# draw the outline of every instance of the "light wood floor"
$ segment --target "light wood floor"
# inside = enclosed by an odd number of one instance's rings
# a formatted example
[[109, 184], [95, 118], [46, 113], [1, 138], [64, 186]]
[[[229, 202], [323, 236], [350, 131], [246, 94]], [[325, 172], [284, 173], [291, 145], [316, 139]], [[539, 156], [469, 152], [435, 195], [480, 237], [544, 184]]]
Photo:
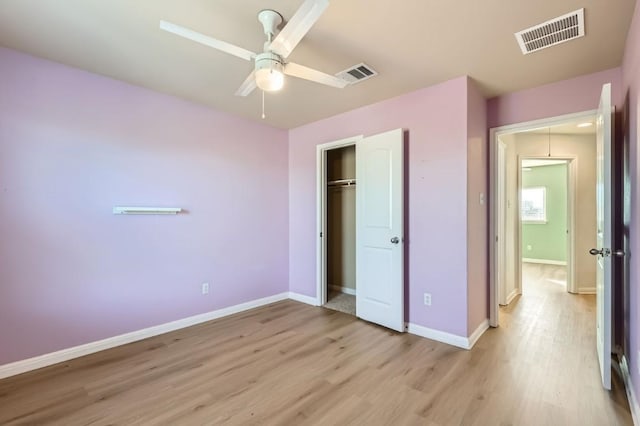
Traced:
[[632, 425], [622, 383], [616, 376], [612, 393], [600, 388], [594, 337], [594, 297], [567, 295], [561, 286], [544, 280], [546, 272], [541, 268], [537, 285], [525, 282], [524, 295], [502, 311], [501, 328], [489, 329], [470, 352], [408, 334], [399, 334], [367, 323], [343, 313], [287, 301], [96, 354], [59, 365], [0, 381], [0, 424], [121, 425], [279, 424], [448, 425]]

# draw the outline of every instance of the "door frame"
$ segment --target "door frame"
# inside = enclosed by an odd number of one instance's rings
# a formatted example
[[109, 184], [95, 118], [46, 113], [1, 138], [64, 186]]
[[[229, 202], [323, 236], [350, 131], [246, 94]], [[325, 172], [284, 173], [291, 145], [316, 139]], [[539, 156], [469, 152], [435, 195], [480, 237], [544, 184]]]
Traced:
[[490, 216], [489, 225], [489, 231], [491, 246], [489, 249], [489, 298], [490, 302], [489, 311], [489, 322], [491, 327], [498, 327], [499, 323], [499, 289], [496, 283], [496, 274], [498, 270], [498, 260], [499, 248], [502, 244], [505, 236], [498, 232], [496, 197], [498, 188], [497, 175], [497, 156], [499, 137], [509, 133], [528, 131], [562, 124], [568, 121], [572, 121], [588, 117], [593, 118], [597, 112], [595, 109], [586, 111], [568, 114], [523, 122], [492, 128], [489, 130], [490, 136], [489, 168], [490, 192], [489, 212]]
[[516, 265], [518, 280], [517, 286], [518, 294], [522, 294], [522, 261], [523, 257], [522, 248], [522, 230], [521, 209], [522, 171], [522, 164], [523, 160], [531, 159], [540, 160], [565, 160], [567, 167], [567, 180], [566, 184], [567, 188], [566, 196], [567, 210], [567, 228], [568, 234], [566, 250], [567, 264], [567, 281], [566, 290], [571, 293], [575, 294], [579, 293], [576, 282], [575, 261], [575, 242], [576, 204], [578, 159], [576, 155], [558, 156], [540, 156], [518, 155], [517, 158], [518, 167], [517, 182], [517, 198], [518, 208], [516, 240], [515, 244], [517, 265]]
[[[495, 190], [496, 202], [496, 233], [499, 235], [506, 235], [507, 222], [506, 205], [507, 180], [506, 179], [506, 158], [507, 148], [506, 143], [497, 139], [496, 161], [498, 165], [496, 172], [496, 186]], [[501, 238], [495, 241], [496, 245], [496, 284], [498, 291], [497, 302], [500, 306], [508, 304], [506, 298], [506, 266], [508, 263], [509, 254], [506, 245], [506, 238]]]
[[[363, 139], [363, 135], [358, 135], [322, 144], [316, 146], [316, 212], [317, 223], [316, 230], [317, 241], [316, 248], [316, 305], [321, 306], [327, 303], [327, 285], [326, 278], [327, 255], [326, 240], [327, 218], [327, 172], [326, 168], [327, 160], [327, 152], [330, 150], [356, 145]], [[356, 289], [356, 298], [357, 296], [357, 287]]]

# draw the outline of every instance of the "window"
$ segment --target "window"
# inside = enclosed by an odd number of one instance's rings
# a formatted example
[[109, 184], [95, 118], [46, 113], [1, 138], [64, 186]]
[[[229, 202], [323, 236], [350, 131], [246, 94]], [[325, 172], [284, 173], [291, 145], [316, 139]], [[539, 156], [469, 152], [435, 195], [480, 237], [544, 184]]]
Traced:
[[546, 223], [546, 187], [534, 187], [532, 188], [523, 188], [521, 195], [521, 219], [523, 222], [534, 223]]

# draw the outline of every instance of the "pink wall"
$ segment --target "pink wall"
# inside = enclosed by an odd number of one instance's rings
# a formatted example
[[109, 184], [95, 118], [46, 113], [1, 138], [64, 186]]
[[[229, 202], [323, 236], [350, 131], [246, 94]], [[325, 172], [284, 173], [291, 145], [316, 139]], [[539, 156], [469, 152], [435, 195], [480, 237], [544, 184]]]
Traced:
[[638, 259], [640, 255], [640, 189], [638, 184], [640, 177], [640, 151], [638, 147], [638, 131], [640, 127], [640, 99], [638, 95], [640, 88], [640, 7], [637, 3], [628, 37], [622, 69], [623, 91], [622, 97], [628, 97], [628, 109], [627, 114], [629, 118], [627, 131], [629, 136], [630, 150], [631, 208], [630, 241], [630, 286], [629, 321], [629, 346], [627, 356], [630, 361], [630, 366], [636, 397], [640, 399], [640, 359], [636, 358], [640, 351], [640, 316], [639, 312], [640, 300], [640, 263]]
[[[488, 264], [488, 174], [487, 112], [486, 101], [473, 83], [469, 78], [467, 102], [467, 210], [468, 218], [467, 222], [468, 296], [468, 332], [472, 333], [483, 322], [488, 318]], [[480, 194], [484, 195], [485, 202], [480, 205]]]
[[622, 101], [621, 72], [620, 67], [604, 71], [554, 83], [493, 98], [488, 101], [488, 127], [491, 128], [511, 124], [596, 109], [598, 105], [602, 85], [611, 82], [613, 102], [620, 107]]
[[[463, 77], [389, 100], [361, 108], [289, 131], [289, 199], [290, 235], [289, 276], [291, 291], [315, 297], [316, 291], [316, 145], [360, 134], [370, 135], [401, 127], [408, 131], [407, 158], [408, 209], [409, 235], [405, 236], [408, 261], [408, 322], [463, 336], [467, 335], [466, 211], [467, 135], [466, 123], [467, 107], [467, 78]], [[433, 306], [425, 308], [422, 298], [424, 292], [432, 293]]]
[[[288, 290], [288, 241], [287, 133], [154, 92], [0, 48], [0, 303], [0, 365], [21, 359], [164, 323]], [[115, 216], [110, 212], [114, 205], [138, 205], [182, 206], [188, 213], [175, 216]], [[212, 294], [202, 297], [199, 284], [209, 281]]]

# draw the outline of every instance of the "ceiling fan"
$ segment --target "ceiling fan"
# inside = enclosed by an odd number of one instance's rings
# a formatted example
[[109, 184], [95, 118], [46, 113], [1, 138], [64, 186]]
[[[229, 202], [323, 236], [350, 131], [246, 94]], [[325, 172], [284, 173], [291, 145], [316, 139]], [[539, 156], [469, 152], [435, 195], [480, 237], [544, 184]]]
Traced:
[[264, 91], [270, 92], [280, 90], [284, 84], [284, 75], [295, 77], [338, 88], [343, 88], [348, 85], [347, 81], [292, 62], [285, 62], [287, 58], [329, 5], [329, 0], [305, 0], [301, 6], [281, 31], [276, 36], [277, 28], [283, 23], [283, 16], [273, 10], [262, 10], [258, 15], [258, 20], [262, 23], [267, 40], [264, 45], [263, 53], [256, 53], [166, 21], [160, 21], [160, 28], [166, 31], [249, 61], [253, 60], [255, 64], [254, 70], [245, 80], [235, 94], [239, 96], [247, 96], [257, 87]]

